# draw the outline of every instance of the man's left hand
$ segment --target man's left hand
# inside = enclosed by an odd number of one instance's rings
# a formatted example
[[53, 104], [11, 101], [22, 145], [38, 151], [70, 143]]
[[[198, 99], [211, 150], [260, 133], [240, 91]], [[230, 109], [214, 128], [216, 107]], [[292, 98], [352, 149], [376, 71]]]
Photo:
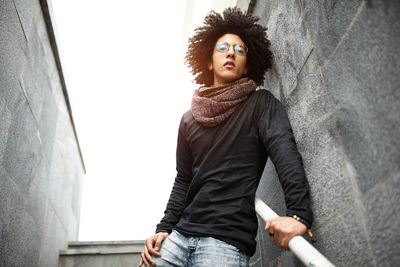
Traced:
[[272, 242], [277, 246], [286, 250], [289, 250], [288, 244], [291, 238], [298, 235], [303, 235], [307, 230], [306, 226], [302, 223], [291, 217], [283, 216], [285, 217], [280, 217], [269, 219], [266, 224], [265, 230], [272, 234], [269, 237]]

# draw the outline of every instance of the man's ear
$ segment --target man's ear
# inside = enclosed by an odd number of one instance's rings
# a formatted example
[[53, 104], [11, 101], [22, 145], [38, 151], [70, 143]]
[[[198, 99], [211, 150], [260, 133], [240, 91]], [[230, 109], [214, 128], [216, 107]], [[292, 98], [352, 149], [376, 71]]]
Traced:
[[213, 66], [211, 61], [208, 65], [208, 68], [211, 72], [213, 70]]

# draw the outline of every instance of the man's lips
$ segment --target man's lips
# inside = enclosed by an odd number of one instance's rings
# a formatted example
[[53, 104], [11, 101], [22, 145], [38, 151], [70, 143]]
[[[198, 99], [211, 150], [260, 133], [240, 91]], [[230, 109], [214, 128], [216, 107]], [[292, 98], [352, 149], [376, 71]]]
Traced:
[[225, 67], [225, 66], [229, 68], [234, 68], [235, 67], [235, 63], [232, 61], [229, 61], [225, 62], [223, 66]]

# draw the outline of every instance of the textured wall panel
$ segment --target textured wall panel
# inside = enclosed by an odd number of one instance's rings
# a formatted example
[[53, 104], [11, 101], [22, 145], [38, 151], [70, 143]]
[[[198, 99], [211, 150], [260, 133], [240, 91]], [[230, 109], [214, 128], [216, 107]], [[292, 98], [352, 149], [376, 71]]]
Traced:
[[[400, 10], [400, 1], [327, 1], [305, 0], [301, 1], [257, 1], [253, 13], [262, 17], [261, 21], [269, 28], [267, 33], [271, 41], [274, 58], [273, 68], [265, 75], [265, 88], [273, 93], [286, 106], [310, 185], [314, 218], [313, 230], [318, 242], [314, 245], [338, 266], [394, 266], [399, 263], [400, 247], [400, 237], [397, 230], [400, 226], [398, 219], [399, 188], [400, 144], [400, 62], [400, 21], [398, 17]], [[251, 266], [302, 266], [293, 254], [274, 247], [263, 229], [266, 223], [260, 221], [257, 252], [251, 259]], [[256, 194], [280, 214], [285, 215], [285, 203], [274, 167], [269, 161]]]
[[45, 21], [39, 1], [0, 0], [0, 157], [0, 266], [58, 266], [59, 249], [66, 247], [68, 241], [77, 239], [78, 234], [81, 187], [84, 170], [72, 122], [67, 109], [66, 96], [63, 92]]

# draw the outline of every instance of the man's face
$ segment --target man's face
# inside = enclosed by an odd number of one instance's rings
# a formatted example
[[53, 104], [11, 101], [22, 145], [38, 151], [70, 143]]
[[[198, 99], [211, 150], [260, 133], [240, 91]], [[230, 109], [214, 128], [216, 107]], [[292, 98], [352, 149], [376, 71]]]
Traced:
[[234, 34], [226, 34], [218, 39], [216, 43], [225, 42], [229, 44], [227, 52], [221, 52], [217, 50], [215, 45], [214, 48], [212, 57], [212, 61], [209, 65], [209, 70], [213, 71], [214, 80], [213, 83], [214, 86], [224, 85], [228, 83], [232, 82], [241, 78], [243, 74], [247, 74], [246, 53], [242, 55], [238, 55], [234, 50], [234, 45], [239, 44], [244, 45], [244, 43], [238, 35]]

